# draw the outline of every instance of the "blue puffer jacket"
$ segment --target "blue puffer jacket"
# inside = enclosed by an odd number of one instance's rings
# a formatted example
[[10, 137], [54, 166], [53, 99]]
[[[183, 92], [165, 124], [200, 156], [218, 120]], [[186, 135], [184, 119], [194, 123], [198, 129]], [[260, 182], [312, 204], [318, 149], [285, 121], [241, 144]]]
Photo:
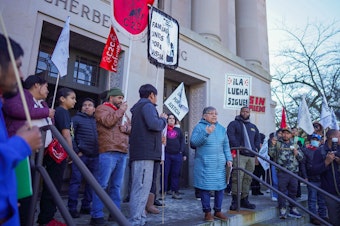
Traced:
[[226, 161], [232, 161], [228, 138], [226, 134], [226, 129], [218, 123], [215, 124], [215, 129], [210, 135], [206, 131], [206, 127], [211, 124], [202, 118], [199, 123], [195, 127], [192, 133], [190, 141], [190, 145], [196, 147], [196, 152], [194, 162], [194, 187], [205, 190], [221, 190], [226, 188]]
[[81, 152], [86, 156], [91, 157], [99, 156], [98, 155], [98, 137], [96, 125], [96, 121], [94, 117], [81, 112], [78, 112], [72, 119], [72, 123], [74, 131], [73, 148], [76, 153]]

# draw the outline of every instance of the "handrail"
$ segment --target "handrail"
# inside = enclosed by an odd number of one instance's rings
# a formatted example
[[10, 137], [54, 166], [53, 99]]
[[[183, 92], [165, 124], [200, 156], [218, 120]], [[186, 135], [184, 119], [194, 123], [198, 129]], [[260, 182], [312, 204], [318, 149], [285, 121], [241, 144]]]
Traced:
[[[258, 177], [251, 172], [242, 168], [237, 167], [233, 167], [233, 170], [237, 170], [237, 211], [240, 211], [240, 171], [242, 171], [256, 180], [260, 183], [265, 185], [266, 186], [270, 189], [276, 192], [280, 195], [284, 197], [288, 200], [293, 203], [304, 211], [316, 218], [326, 225], [332, 226], [331, 225], [331, 224], [316, 214], [313, 213], [294, 200], [289, 197], [285, 194], [281, 192]], [[236, 149], [237, 153], [237, 161], [238, 167], [240, 164], [240, 160], [239, 156], [240, 154], [240, 150], [246, 150], [267, 162], [283, 171], [288, 174], [298, 179], [299, 181], [304, 183], [320, 192], [328, 197], [332, 198], [338, 202], [340, 202], [339, 198], [319, 188], [307, 181], [303, 178], [290, 171], [276, 163], [263, 157], [255, 151], [248, 149], [244, 147], [231, 147], [232, 150]]]
[[[76, 165], [86, 181], [93, 189], [114, 218], [118, 223], [120, 225], [125, 226], [129, 226], [131, 225], [125, 217], [117, 207], [107, 193], [104, 191], [95, 178], [78, 156], [68, 145], [66, 141], [54, 125], [49, 125], [39, 128], [44, 131], [50, 130], [54, 136], [59, 142], [63, 147], [75, 165]], [[63, 217], [67, 223], [67, 225], [71, 225], [71, 226], [75, 225], [68, 211], [64, 212], [66, 208], [63, 203], [58, 203], [57, 201], [57, 205]], [[44, 167], [41, 166], [43, 155], [43, 150], [40, 150], [38, 157], [40, 160], [40, 162], [37, 162], [37, 166], [33, 166], [44, 178], [46, 183], [46, 176], [50, 179]], [[52, 184], [47, 185], [51, 190], [51, 194], [53, 192], [53, 196], [55, 199], [61, 198], [59, 194], [56, 190], [52, 182]], [[32, 200], [31, 206], [35, 207], [37, 200]], [[37, 193], [39, 189], [35, 188], [34, 192]], [[36, 183], [33, 184], [36, 186]], [[55, 191], [53, 191], [53, 187]]]

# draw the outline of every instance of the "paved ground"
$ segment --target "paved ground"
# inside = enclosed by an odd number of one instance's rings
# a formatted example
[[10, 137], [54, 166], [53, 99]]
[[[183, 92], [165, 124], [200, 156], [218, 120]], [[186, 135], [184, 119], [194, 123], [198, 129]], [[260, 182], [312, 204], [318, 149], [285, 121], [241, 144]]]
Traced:
[[[162, 210], [160, 214], [148, 214], [148, 226], [164, 225], [179, 226], [186, 226], [199, 225], [204, 223], [203, 218], [204, 215], [201, 208], [201, 202], [195, 198], [194, 193], [194, 189], [185, 189], [180, 191], [184, 193], [182, 196], [184, 198], [181, 200], [176, 200], [171, 198], [171, 195], [167, 195], [165, 200], [165, 204], [164, 208], [159, 208]], [[250, 195], [249, 200], [257, 205], [257, 210], [263, 209], [269, 206], [277, 206], [277, 202], [271, 201], [270, 194], [263, 191], [264, 195], [262, 196], [254, 196]], [[230, 216], [233, 214], [238, 214], [234, 211], [229, 211], [229, 208], [231, 200], [231, 196], [225, 195], [222, 207], [222, 212], [228, 216]], [[81, 215], [81, 218], [74, 219], [77, 226], [82, 226], [89, 225], [90, 219], [90, 215]], [[128, 203], [122, 203], [122, 212], [127, 218], [129, 214]], [[108, 222], [108, 226], [115, 226], [119, 224], [112, 222]], [[58, 220], [63, 221], [58, 211], [56, 217]], [[106, 220], [109, 214], [107, 210], [104, 211]], [[63, 197], [66, 206], [67, 197]], [[213, 200], [211, 200], [211, 204], [213, 207]], [[304, 200], [306, 197], [304, 194], [303, 196]]]

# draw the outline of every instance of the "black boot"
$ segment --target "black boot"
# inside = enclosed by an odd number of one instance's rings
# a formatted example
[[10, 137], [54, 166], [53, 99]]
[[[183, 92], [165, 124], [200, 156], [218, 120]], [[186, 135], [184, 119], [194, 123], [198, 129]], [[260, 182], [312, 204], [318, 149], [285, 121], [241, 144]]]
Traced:
[[230, 210], [237, 210], [237, 206], [238, 208], [237, 203], [237, 195], [232, 195], [232, 201], [230, 206]]
[[241, 199], [240, 203], [241, 207], [251, 209], [255, 209], [256, 207], [256, 205], [249, 202], [248, 200], [248, 196], [246, 197], [242, 199]]

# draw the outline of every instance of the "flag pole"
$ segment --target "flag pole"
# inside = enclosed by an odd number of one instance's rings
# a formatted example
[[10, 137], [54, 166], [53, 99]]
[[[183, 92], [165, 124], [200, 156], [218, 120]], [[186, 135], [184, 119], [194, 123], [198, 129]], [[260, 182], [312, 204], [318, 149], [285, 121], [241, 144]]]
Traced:
[[[162, 204], [162, 224], [164, 224], [164, 217], [165, 219], [164, 212], [165, 212], [164, 209], [165, 193], [164, 182], [164, 173], [165, 155], [165, 144], [162, 144], [162, 150], [161, 167], [161, 190]], [[160, 68], [156, 67], [156, 80], [155, 85], [157, 90], [159, 75], [159, 69]], [[166, 126], [163, 130], [162, 133], [162, 137], [165, 137], [166, 139], [167, 131], [167, 123]]]
[[27, 121], [30, 128], [32, 127], [31, 117], [29, 112], [25, 96], [24, 97], [24, 92], [20, 78], [19, 73], [14, 56], [13, 51], [8, 35], [3, 19], [1, 14], [0, 13], [0, 18], [1, 24], [8, 47], [8, 50], [10, 58], [14, 71], [17, 82], [18, 88], [22, 102], [26, 118]]
[[129, 50], [128, 59], [127, 70], [126, 81], [124, 91], [125, 95], [125, 99], [127, 99], [127, 93], [129, 80], [130, 70], [131, 61], [132, 51], [133, 40], [131, 38], [129, 41]]
[[55, 103], [56, 95], [59, 82], [60, 74], [58, 71], [57, 81], [56, 81], [54, 93], [51, 107], [53, 110]]
[[[129, 41], [129, 48], [128, 61], [127, 70], [126, 81], [124, 91], [124, 98], [126, 102], [127, 99], [128, 87], [130, 71], [131, 60], [132, 50], [132, 46], [133, 42], [131, 38]], [[126, 118], [125, 114], [124, 113], [122, 120], [122, 125], [124, 125], [127, 119]]]

